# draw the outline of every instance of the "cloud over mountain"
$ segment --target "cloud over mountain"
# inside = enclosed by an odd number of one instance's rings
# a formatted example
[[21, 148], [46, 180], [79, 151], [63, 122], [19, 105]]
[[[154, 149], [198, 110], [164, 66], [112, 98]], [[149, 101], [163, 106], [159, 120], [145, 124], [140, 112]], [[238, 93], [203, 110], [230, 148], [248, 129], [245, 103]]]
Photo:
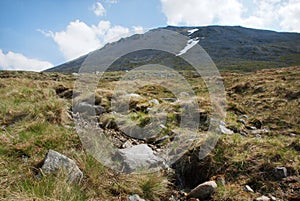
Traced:
[[113, 27], [109, 21], [101, 21], [96, 25], [92, 25], [90, 26], [80, 20], [76, 20], [69, 23], [66, 29], [58, 32], [46, 31], [38, 30], [46, 36], [51, 37], [59, 47], [64, 56], [68, 60], [73, 59], [94, 50], [100, 48], [106, 44], [106, 43], [116, 41], [123, 37], [126, 37], [138, 33], [144, 33], [144, 28], [132, 26], [134, 27], [129, 28], [117, 25]]
[[178, 0], [160, 0], [162, 5], [162, 10], [167, 18], [167, 23], [171, 25], [201, 26], [213, 24], [226, 25], [240, 25], [253, 28], [274, 29], [278, 29], [278, 25], [280, 25], [280, 29], [290, 31], [296, 31], [300, 32], [300, 0], [250, 0], [246, 1], [232, 0], [188, 0], [184, 1]]

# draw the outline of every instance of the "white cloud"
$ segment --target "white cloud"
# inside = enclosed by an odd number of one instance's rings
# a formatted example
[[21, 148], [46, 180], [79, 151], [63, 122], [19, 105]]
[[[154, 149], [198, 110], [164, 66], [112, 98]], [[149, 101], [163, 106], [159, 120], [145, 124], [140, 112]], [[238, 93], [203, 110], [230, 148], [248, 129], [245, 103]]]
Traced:
[[36, 71], [41, 71], [54, 66], [50, 63], [46, 61], [42, 61], [35, 59], [28, 58], [23, 55], [19, 53], [15, 53], [10, 51], [6, 54], [3, 53], [1, 49], [0, 50], [0, 68], [2, 68], [4, 70], [17, 70]]
[[106, 3], [110, 4], [114, 4], [118, 3], [118, 0], [105, 0]]
[[56, 42], [64, 56], [68, 60], [73, 59], [85, 54], [94, 50], [102, 47], [107, 43], [116, 41], [123, 37], [126, 37], [138, 33], [143, 33], [144, 31], [142, 27], [136, 27], [128, 28], [120, 26], [112, 26], [109, 21], [101, 21], [96, 25], [92, 25], [90, 26], [79, 20], [77, 20], [69, 23], [65, 30], [58, 32], [54, 32], [50, 31], [46, 32], [41, 30], [37, 30], [46, 36], [52, 38]]
[[278, 11], [279, 15], [282, 19], [280, 23], [280, 25], [283, 29], [298, 32], [300, 32], [300, 0], [290, 0], [289, 3], [284, 4]]
[[106, 12], [105, 8], [104, 7], [100, 2], [96, 2], [93, 6], [92, 9], [95, 15], [98, 16], [104, 16]]
[[[240, 25], [248, 27], [258, 28], [273, 29], [291, 31], [300, 31], [300, 0], [251, 0], [245, 1], [235, 0], [188, 0], [184, 1], [180, 0], [160, 0], [162, 4], [162, 10], [167, 18], [167, 23], [171, 25], [178, 25], [201, 26], [214, 24], [225, 25]], [[252, 7], [246, 7], [246, 1], [248, 5]]]

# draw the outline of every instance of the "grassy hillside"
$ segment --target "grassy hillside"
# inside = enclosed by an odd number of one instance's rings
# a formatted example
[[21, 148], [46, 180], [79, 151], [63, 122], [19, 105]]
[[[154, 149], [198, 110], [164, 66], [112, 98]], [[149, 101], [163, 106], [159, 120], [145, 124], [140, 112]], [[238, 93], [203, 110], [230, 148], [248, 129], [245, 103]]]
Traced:
[[[185, 201], [184, 191], [194, 187], [202, 182], [221, 176], [225, 178], [226, 186], [220, 186], [212, 196], [211, 200], [251, 200], [262, 195], [271, 195], [283, 200], [299, 200], [300, 196], [300, 97], [300, 67], [288, 67], [290, 68], [268, 69], [244, 74], [223, 72], [223, 77], [227, 95], [227, 114], [226, 121], [227, 127], [234, 131], [234, 135], [222, 135], [217, 145], [210, 155], [199, 161], [195, 155], [199, 149], [196, 145], [176, 163], [175, 172], [164, 172], [142, 175], [129, 175], [117, 173], [103, 166], [88, 154], [84, 150], [75, 129], [71, 113], [72, 90], [75, 78], [73, 75], [54, 73], [11, 72], [7, 71], [0, 71], [0, 175], [0, 199], [5, 200], [127, 200], [128, 195], [137, 194], [148, 200], [168, 200], [172, 196]], [[63, 173], [56, 175], [47, 175], [37, 176], [39, 171], [40, 163], [49, 149], [53, 149], [75, 160], [85, 177], [79, 184], [71, 184], [65, 181]], [[145, 98], [131, 101], [132, 117], [141, 126], [147, 124], [148, 120], [147, 114], [144, 110], [150, 99], [172, 97], [171, 93], [159, 87], [147, 86], [136, 92]], [[124, 72], [108, 72], [100, 84], [96, 94], [96, 103], [110, 111], [110, 101], [113, 88]], [[198, 96], [198, 101], [203, 109], [202, 113], [206, 119], [210, 117], [210, 104], [203, 81], [192, 73], [186, 71], [181, 73], [186, 77]], [[172, 130], [177, 124], [178, 105], [170, 103], [161, 103], [169, 112], [167, 127]], [[109, 125], [110, 113], [105, 113], [100, 118], [106, 131], [120, 134], [116, 127]], [[279, 180], [274, 173], [274, 168], [286, 166], [288, 177]], [[245, 184], [251, 186], [255, 192], [249, 193], [244, 191]], [[239, 121], [242, 115], [248, 115], [245, 125]], [[186, 181], [185, 185], [179, 185], [178, 176]], [[250, 126], [255, 126], [258, 131], [252, 131]], [[204, 131], [208, 128], [202, 127], [199, 131]], [[182, 167], [179, 172], [177, 167]]]

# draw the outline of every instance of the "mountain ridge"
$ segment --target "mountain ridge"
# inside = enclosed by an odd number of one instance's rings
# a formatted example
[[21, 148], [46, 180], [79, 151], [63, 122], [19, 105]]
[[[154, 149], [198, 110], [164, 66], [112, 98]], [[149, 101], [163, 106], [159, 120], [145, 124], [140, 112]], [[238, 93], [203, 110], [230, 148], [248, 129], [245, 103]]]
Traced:
[[[276, 32], [276, 31], [247, 28], [239, 26], [224, 26], [215, 25], [211, 26], [178, 27], [174, 26], [161, 27], [153, 30], [164, 29], [174, 31], [189, 37], [189, 38], [199, 40], [198, 43], [210, 56], [220, 70], [231, 71], [252, 71], [267, 68], [285, 67], [293, 65], [300, 65], [300, 37], [300, 33], [290, 32]], [[140, 51], [117, 61], [111, 70], [120, 71], [129, 70], [139, 65], [146, 64], [142, 61], [136, 62], [133, 64], [127, 61], [140, 57], [150, 57], [153, 63], [160, 61], [165, 65], [172, 66], [177, 69], [181, 68], [185, 69], [184, 64], [179, 60], [173, 61], [175, 57], [169, 55], [159, 54], [154, 52], [152, 56], [149, 51]], [[49, 69], [45, 70], [47, 72], [56, 72], [73, 73], [78, 71], [84, 61], [90, 53], [78, 58]], [[143, 34], [137, 34], [127, 38], [123, 38], [116, 42], [106, 44], [103, 48], [93, 51], [94, 52], [100, 51], [108, 45], [118, 45], [119, 42], [129, 40], [135, 37], [141, 36]]]

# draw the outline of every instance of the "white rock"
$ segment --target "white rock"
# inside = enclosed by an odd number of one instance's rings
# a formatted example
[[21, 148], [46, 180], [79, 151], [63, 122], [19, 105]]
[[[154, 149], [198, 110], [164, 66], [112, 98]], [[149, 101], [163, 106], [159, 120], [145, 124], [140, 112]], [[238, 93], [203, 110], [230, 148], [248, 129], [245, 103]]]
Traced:
[[224, 134], [230, 135], [234, 133], [233, 131], [229, 129], [222, 125], [219, 125], [221, 133]]
[[132, 93], [128, 94], [125, 96], [138, 98], [142, 97], [138, 94]]
[[140, 195], [135, 194], [133, 195], [132, 195], [128, 197], [128, 201], [146, 201], [138, 196]]
[[270, 198], [266, 196], [263, 195], [263, 196], [256, 198], [255, 201], [270, 201]]
[[150, 105], [152, 103], [156, 105], [159, 105], [159, 101], [156, 99], [151, 99], [153, 100], [149, 100]]
[[245, 191], [248, 192], [252, 192], [253, 194], [254, 190], [248, 185], [245, 186]]

